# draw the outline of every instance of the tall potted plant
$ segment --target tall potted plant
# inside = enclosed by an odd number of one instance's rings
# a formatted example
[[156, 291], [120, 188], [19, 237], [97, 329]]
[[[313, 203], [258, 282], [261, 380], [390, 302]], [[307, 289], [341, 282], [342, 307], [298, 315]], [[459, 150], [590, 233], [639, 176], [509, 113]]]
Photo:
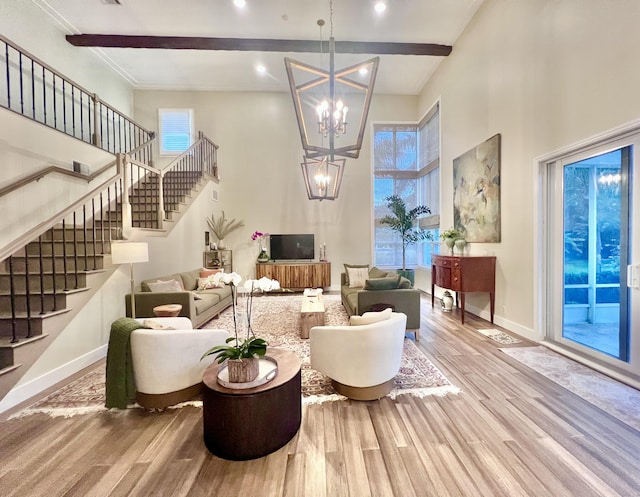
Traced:
[[401, 237], [402, 243], [402, 268], [398, 272], [409, 279], [413, 286], [415, 279], [414, 269], [406, 269], [406, 248], [410, 245], [422, 240], [428, 240], [432, 239], [431, 233], [418, 227], [416, 223], [419, 216], [425, 214], [430, 214], [430, 209], [426, 206], [420, 205], [410, 210], [407, 210], [407, 205], [397, 194], [384, 198], [392, 214], [384, 216], [380, 221], [381, 224], [387, 225]]

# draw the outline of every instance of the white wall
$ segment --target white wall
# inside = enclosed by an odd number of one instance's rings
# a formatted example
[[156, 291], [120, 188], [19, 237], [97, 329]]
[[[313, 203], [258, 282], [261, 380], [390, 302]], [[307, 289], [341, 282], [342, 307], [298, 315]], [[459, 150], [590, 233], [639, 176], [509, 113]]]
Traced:
[[[370, 130], [368, 126], [359, 160], [347, 160], [340, 196], [336, 201], [309, 201], [306, 195], [300, 165], [302, 153], [291, 96], [284, 93], [234, 93], [135, 91], [135, 119], [145, 127], [157, 130], [157, 109], [163, 107], [194, 108], [195, 130], [200, 130], [220, 146], [218, 160], [221, 181], [218, 186], [219, 202], [210, 202], [199, 223], [180, 243], [201, 248], [207, 227], [205, 217], [224, 210], [227, 216], [244, 220], [246, 226], [225, 240], [233, 249], [234, 269], [244, 277], [254, 277], [258, 245], [249, 238], [255, 230], [273, 233], [315, 233], [317, 246], [326, 242], [328, 258], [332, 263], [332, 287], [339, 288], [342, 263], [368, 263], [371, 257], [371, 189]], [[375, 96], [370, 113], [369, 121], [416, 121], [417, 98], [406, 96]], [[194, 268], [191, 256], [181, 269]]]
[[[534, 307], [534, 250], [539, 228], [533, 225], [534, 189], [537, 180], [534, 158], [638, 118], [640, 106], [640, 71], [636, 68], [640, 33], [636, 26], [640, 15], [640, 3], [624, 0], [530, 0], [524, 1], [486, 0], [474, 19], [420, 95], [419, 106], [421, 116], [437, 98], [441, 97], [441, 226], [446, 228], [453, 224], [452, 186], [452, 160], [498, 132], [502, 134], [501, 200], [502, 204], [502, 242], [495, 244], [470, 243], [470, 252], [475, 255], [492, 254], [497, 256], [496, 322], [518, 332], [533, 335]], [[488, 313], [486, 296], [478, 295], [468, 300], [487, 317]]]

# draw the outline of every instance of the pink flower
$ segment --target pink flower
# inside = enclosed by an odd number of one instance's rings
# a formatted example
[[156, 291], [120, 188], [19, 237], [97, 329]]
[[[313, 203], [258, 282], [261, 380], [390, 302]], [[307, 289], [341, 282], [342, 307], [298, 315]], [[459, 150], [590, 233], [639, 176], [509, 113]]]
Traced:
[[257, 239], [267, 235], [267, 233], [263, 233], [259, 231], [255, 231], [252, 235], [251, 237], [254, 242]]

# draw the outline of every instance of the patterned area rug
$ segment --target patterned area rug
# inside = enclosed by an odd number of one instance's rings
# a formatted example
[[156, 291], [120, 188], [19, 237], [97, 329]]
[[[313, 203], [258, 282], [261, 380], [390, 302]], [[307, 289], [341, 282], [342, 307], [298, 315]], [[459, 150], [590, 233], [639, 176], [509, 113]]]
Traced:
[[521, 343], [521, 340], [510, 335], [506, 333], [496, 329], [478, 329], [477, 331], [492, 340], [500, 344], [505, 345]]
[[572, 392], [636, 429], [640, 431], [640, 391], [635, 389], [553, 351], [543, 346], [505, 348], [500, 350]]
[[[257, 335], [267, 340], [271, 346], [284, 348], [294, 351], [300, 357], [302, 365], [302, 385], [303, 403], [321, 403], [326, 401], [343, 400], [344, 397], [336, 393], [327, 377], [311, 368], [309, 364], [309, 341], [300, 339], [300, 311], [302, 295], [293, 296], [263, 296], [254, 298], [252, 317], [252, 327]], [[103, 364], [49, 395], [35, 404], [15, 414], [12, 418], [38, 413], [45, 413], [51, 416], [68, 416], [107, 410], [104, 406], [105, 396], [105, 368]], [[420, 397], [460, 392], [418, 348], [410, 339], [405, 338], [403, 356], [400, 371], [394, 380], [395, 386], [388, 396], [393, 398], [401, 394], [409, 394]], [[348, 323], [348, 317], [342, 306], [339, 295], [324, 295], [325, 307], [325, 324], [330, 325], [339, 325]], [[233, 319], [230, 307], [221, 314], [220, 318], [210, 321], [205, 327], [233, 331]], [[200, 400], [172, 406], [177, 408], [187, 405], [201, 406]]]
[[[309, 340], [300, 339], [300, 309], [302, 302], [302, 295], [284, 296], [268, 296], [254, 297], [251, 324], [256, 336], [266, 339], [270, 346], [284, 348], [294, 351], [302, 361], [302, 390], [304, 403], [314, 403], [345, 398], [335, 392], [328, 377], [310, 367], [309, 350]], [[401, 394], [410, 394], [422, 397], [430, 395], [442, 395], [459, 392], [437, 368], [419, 349], [410, 339], [405, 338], [403, 356], [400, 370], [394, 379], [395, 385], [389, 395], [392, 399]], [[343, 325], [348, 323], [348, 317], [341, 303], [340, 295], [324, 295], [325, 325]], [[218, 328], [233, 332], [233, 314], [228, 308], [220, 317], [207, 323], [206, 328]]]

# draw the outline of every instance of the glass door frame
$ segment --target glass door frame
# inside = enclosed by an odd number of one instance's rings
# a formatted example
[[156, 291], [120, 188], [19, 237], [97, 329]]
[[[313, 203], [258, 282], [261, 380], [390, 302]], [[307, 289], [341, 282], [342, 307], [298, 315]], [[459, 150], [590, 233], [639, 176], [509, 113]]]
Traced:
[[[537, 175], [535, 217], [535, 225], [537, 245], [535, 249], [535, 264], [538, 277], [535, 281], [535, 329], [537, 338], [545, 344], [596, 368], [623, 378], [640, 385], [640, 332], [635, 332], [631, 329], [632, 323], [640, 323], [640, 289], [629, 289], [629, 311], [630, 327], [629, 362], [625, 362], [569, 340], [562, 338], [562, 311], [557, 312], [558, 302], [563, 303], [563, 278], [551, 278], [550, 275], [564, 274], [563, 254], [558, 254], [557, 240], [564, 240], [563, 219], [557, 213], [562, 212], [562, 205], [558, 205], [563, 193], [562, 163], [568, 164], [626, 147], [632, 146], [631, 168], [629, 177], [630, 199], [640, 200], [640, 122], [635, 122], [623, 129], [618, 129], [536, 159]], [[629, 263], [640, 264], [640, 229], [632, 235], [636, 242], [630, 241]], [[626, 269], [621, 258], [621, 285], [626, 277]], [[629, 205], [629, 213], [633, 224], [633, 205]], [[633, 175], [634, 163], [636, 172], [635, 179]]]

